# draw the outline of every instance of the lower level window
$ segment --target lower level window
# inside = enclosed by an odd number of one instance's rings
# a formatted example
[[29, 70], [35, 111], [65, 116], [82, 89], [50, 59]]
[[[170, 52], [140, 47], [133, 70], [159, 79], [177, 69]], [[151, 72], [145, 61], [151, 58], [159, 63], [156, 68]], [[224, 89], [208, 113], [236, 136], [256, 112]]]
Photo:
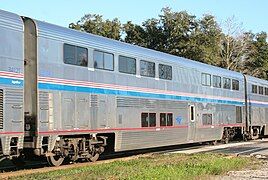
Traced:
[[173, 114], [171, 113], [160, 113], [160, 126], [173, 126]]
[[141, 116], [141, 126], [144, 127], [155, 127], [156, 125], [156, 113], [142, 113]]

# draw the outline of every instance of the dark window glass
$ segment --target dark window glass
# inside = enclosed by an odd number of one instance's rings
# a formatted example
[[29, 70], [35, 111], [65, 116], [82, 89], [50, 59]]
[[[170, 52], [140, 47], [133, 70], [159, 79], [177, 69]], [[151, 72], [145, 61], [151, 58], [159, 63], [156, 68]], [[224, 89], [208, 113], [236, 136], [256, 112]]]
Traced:
[[263, 87], [261, 86], [259, 86], [259, 94], [263, 95], [264, 91]]
[[79, 47], [77, 47], [77, 65], [87, 67], [88, 65], [88, 53], [87, 49]]
[[99, 51], [94, 51], [93, 55], [94, 63], [94, 68], [103, 69], [104, 68], [103, 53]]
[[168, 113], [167, 116], [167, 126], [173, 126], [173, 114], [172, 113]]
[[141, 126], [144, 127], [155, 127], [156, 125], [156, 113], [142, 113], [141, 116]]
[[212, 114], [203, 114], [202, 117], [202, 121], [203, 125], [212, 125]]
[[242, 123], [242, 108], [238, 106], [236, 108], [236, 123]]
[[265, 89], [265, 95], [268, 95], [268, 88], [266, 86]]
[[88, 65], [88, 50], [85, 48], [80, 47], [67, 44], [64, 44], [64, 63], [74, 65], [87, 67]]
[[223, 78], [223, 88], [226, 89], [231, 89], [231, 80], [228, 78]]
[[141, 126], [144, 127], [148, 127], [149, 124], [149, 120], [148, 113], [142, 113], [141, 116]]
[[123, 56], [119, 56], [119, 72], [131, 74], [136, 74], [136, 59], [128, 57]]
[[221, 88], [221, 78], [222, 77], [218, 76], [213, 75], [213, 87]]
[[140, 63], [140, 74], [143, 76], [151, 77], [155, 77], [155, 63], [141, 60]]
[[193, 117], [195, 117], [194, 106], [190, 106], [190, 120], [193, 121], [196, 119]]
[[155, 127], [156, 125], [156, 113], [149, 113], [149, 126], [151, 127]]
[[104, 53], [104, 69], [109, 70], [114, 70], [114, 55], [109, 53]]
[[160, 126], [166, 126], [166, 113], [160, 113]]
[[211, 75], [210, 74], [202, 73], [201, 77], [202, 75], [202, 85], [207, 86], [211, 86]]
[[66, 44], [64, 44], [64, 63], [69, 64], [76, 65], [76, 55], [75, 50], [76, 52], [75, 48], [76, 50], [75, 46], [70, 45]]
[[239, 90], [239, 81], [234, 79], [232, 79], [232, 90]]
[[159, 64], [159, 78], [162, 79], [172, 80], [172, 67], [167, 65]]
[[94, 68], [108, 70], [114, 70], [114, 55], [110, 53], [103, 52], [95, 50], [93, 54], [94, 64]]
[[257, 94], [258, 93], [258, 89], [257, 85], [252, 85], [252, 93], [256, 93]]

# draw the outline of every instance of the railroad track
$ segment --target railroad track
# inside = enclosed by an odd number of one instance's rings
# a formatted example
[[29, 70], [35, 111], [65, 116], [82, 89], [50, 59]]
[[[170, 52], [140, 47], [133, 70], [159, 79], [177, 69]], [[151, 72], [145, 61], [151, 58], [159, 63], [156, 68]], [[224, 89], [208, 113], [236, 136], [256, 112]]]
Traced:
[[[147, 149], [143, 150], [122, 152], [110, 154], [105, 154], [100, 157], [99, 161], [92, 163], [91, 162], [75, 163], [59, 166], [61, 167], [48, 167], [48, 164], [46, 162], [34, 161], [27, 161], [25, 166], [22, 168], [18, 168], [10, 164], [4, 167], [0, 167], [0, 179], [9, 177], [33, 173], [38, 172], [45, 172], [75, 167], [79, 167], [98, 164], [111, 162], [119, 160], [125, 160], [134, 159], [141, 156], [149, 156], [153, 154], [179, 153], [186, 153], [190, 154], [191, 153], [208, 152], [223, 153], [227, 153], [226, 148], [233, 149], [234, 154], [230, 151], [228, 152], [229, 154], [242, 155], [246, 154], [250, 152], [255, 152], [258, 150], [262, 150], [265, 148], [255, 147], [253, 145], [251, 149], [240, 148], [240, 151], [234, 151], [236, 146], [243, 146], [243, 144], [257, 144], [262, 142], [251, 141], [249, 142], [233, 142], [225, 145], [220, 144], [215, 146], [206, 144], [200, 144], [198, 143], [194, 144], [180, 145], [165, 147]], [[14, 175], [14, 171], [16, 171], [15, 175]]]

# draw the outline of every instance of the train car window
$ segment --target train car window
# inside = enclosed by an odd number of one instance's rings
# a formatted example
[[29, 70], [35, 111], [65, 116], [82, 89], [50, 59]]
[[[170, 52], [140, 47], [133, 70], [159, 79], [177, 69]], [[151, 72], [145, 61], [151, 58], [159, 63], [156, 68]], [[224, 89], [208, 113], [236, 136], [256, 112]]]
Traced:
[[72, 45], [66, 44], [64, 44], [64, 50], [63, 48], [64, 54], [64, 62], [65, 64], [69, 64], [74, 65], [87, 67], [88, 65], [88, 50], [85, 48]]
[[85, 48], [77, 47], [77, 65], [87, 67], [88, 65], [88, 50]]
[[156, 125], [156, 113], [149, 113], [149, 126], [151, 127], [155, 127]]
[[265, 95], [267, 95], [268, 97], [268, 88], [266, 86], [265, 88]]
[[149, 125], [149, 118], [148, 113], [142, 113], [141, 116], [141, 126], [144, 127], [148, 127]]
[[110, 53], [102, 52], [103, 51], [94, 50], [93, 54], [94, 64], [94, 68], [100, 69], [109, 70], [113, 71], [114, 69], [114, 55]]
[[212, 114], [202, 114], [202, 124], [205, 125], [212, 125]]
[[75, 46], [67, 44], [64, 44], [64, 63], [69, 64], [76, 65], [76, 59]]
[[142, 60], [140, 62], [140, 75], [143, 76], [151, 77], [155, 77], [155, 63]]
[[234, 79], [232, 79], [232, 90], [239, 90], [239, 81]]
[[202, 85], [207, 86], [211, 86], [211, 75], [210, 74], [202, 73], [201, 77], [202, 75]]
[[258, 93], [258, 89], [257, 85], [252, 85], [252, 93], [258, 94], [256, 93]]
[[222, 77], [218, 76], [213, 75], [213, 87], [221, 88], [221, 78]]
[[160, 126], [166, 126], [166, 113], [160, 113]]
[[144, 127], [155, 127], [156, 125], [156, 113], [142, 113], [141, 116], [141, 126]]
[[228, 78], [223, 78], [223, 88], [226, 89], [231, 89], [231, 80]]
[[167, 65], [159, 64], [159, 78], [162, 79], [172, 80], [172, 67]]
[[160, 126], [173, 126], [173, 113], [160, 113]]
[[195, 121], [195, 109], [193, 105], [191, 105], [190, 108], [190, 119], [191, 121]]
[[261, 86], [259, 86], [259, 94], [263, 95], [264, 91], [264, 88]]
[[236, 109], [236, 123], [242, 123], [242, 107], [237, 106]]
[[120, 54], [119, 59], [119, 72], [130, 74], [136, 74], [136, 59], [128, 57], [122, 56]]
[[173, 114], [172, 113], [168, 113], [167, 116], [167, 126], [173, 126]]

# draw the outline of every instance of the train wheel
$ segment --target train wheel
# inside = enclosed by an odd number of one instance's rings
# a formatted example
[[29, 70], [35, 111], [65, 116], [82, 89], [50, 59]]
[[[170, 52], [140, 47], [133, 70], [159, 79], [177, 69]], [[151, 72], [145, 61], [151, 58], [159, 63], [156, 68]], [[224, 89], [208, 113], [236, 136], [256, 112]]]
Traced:
[[225, 137], [223, 140], [224, 145], [225, 144], [228, 144], [229, 142], [229, 137]]
[[62, 156], [56, 156], [58, 155], [52, 156], [53, 155], [47, 157], [47, 162], [48, 162], [50, 166], [59, 166], [63, 163], [64, 159]]
[[218, 141], [216, 140], [215, 140], [210, 143], [213, 145], [217, 145]]
[[99, 153], [95, 153], [90, 156], [92, 157], [87, 158], [87, 161], [94, 162], [96, 162], [98, 159], [100, 154]]

